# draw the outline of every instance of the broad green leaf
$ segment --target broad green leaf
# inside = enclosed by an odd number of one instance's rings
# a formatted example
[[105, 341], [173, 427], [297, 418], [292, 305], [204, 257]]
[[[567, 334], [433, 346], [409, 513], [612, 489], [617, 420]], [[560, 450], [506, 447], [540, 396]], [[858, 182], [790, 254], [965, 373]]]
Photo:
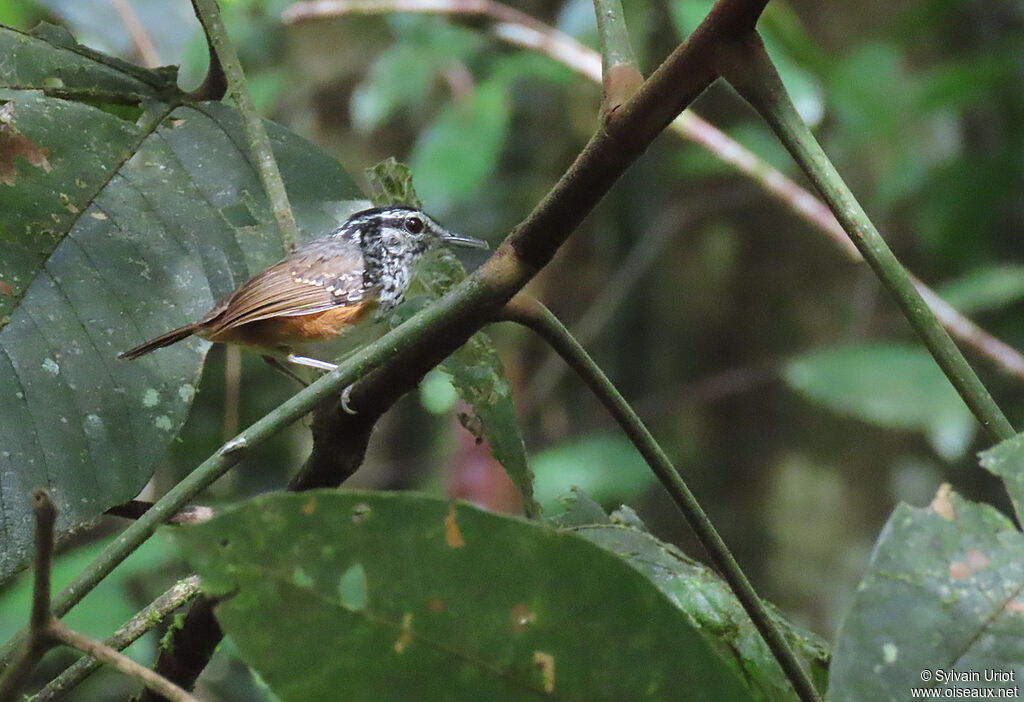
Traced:
[[[928, 509], [899, 505], [882, 531], [867, 572], [842, 623], [830, 670], [828, 698], [829, 702], [898, 701], [909, 700], [911, 687], [936, 687], [942, 697], [969, 697], [972, 689], [992, 689], [1019, 686], [1024, 670], [1024, 537], [1005, 516], [990, 506], [968, 502], [943, 485]], [[952, 678], [949, 672], [963, 673], [1008, 670], [1016, 681], [943, 682]]]
[[[13, 184], [0, 187], [0, 413], [0, 582], [23, 565], [31, 549], [32, 523], [28, 495], [35, 486], [48, 486], [60, 509], [58, 527], [63, 534], [138, 494], [184, 421], [193, 397], [207, 343], [192, 340], [132, 362], [117, 360], [117, 353], [200, 316], [220, 297], [284, 253], [249, 154], [241, 121], [235, 110], [219, 103], [175, 105], [177, 95], [166, 74], [149, 72], [76, 46], [64, 33], [48, 28], [45, 39], [0, 27], [0, 97], [13, 128], [47, 156], [49, 170], [14, 157]], [[359, 196], [356, 186], [334, 161], [308, 143], [278, 127], [267, 124], [301, 228], [320, 235], [337, 224], [326, 206]], [[144, 106], [126, 119], [123, 111], [103, 109], [117, 96], [144, 99]], [[90, 98], [90, 103], [47, 96], [43, 86]]]
[[[489, 336], [483, 332], [477, 332], [462, 346], [442, 362], [440, 369], [449, 376], [457, 394], [472, 408], [476, 421], [463, 422], [479, 439], [487, 441], [493, 456], [501, 464], [518, 491], [526, 514], [532, 517], [539, 513], [539, 507], [534, 498], [533, 478], [517, 419], [510, 389], [503, 367]], [[430, 302], [437, 299], [465, 278], [466, 272], [460, 261], [448, 249], [433, 249], [425, 257], [409, 290], [410, 301], [393, 316], [396, 323], [403, 321]], [[391, 158], [367, 170], [375, 205], [397, 202], [421, 208], [420, 198], [413, 186], [411, 169]]]
[[[743, 681], [754, 700], [794, 700], [795, 692], [762, 638], [726, 583], [714, 572], [683, 554], [678, 548], [659, 540], [647, 532], [627, 507], [607, 517], [596, 503], [577, 492], [570, 501], [567, 523], [558, 518], [555, 522], [566, 524], [566, 528], [624, 559], [664, 592]], [[769, 615], [793, 648], [809, 667], [821, 688], [825, 687], [829, 654], [827, 646], [820, 638], [789, 623], [769, 604]], [[580, 517], [586, 514], [600, 516], [589, 523], [581, 522]]]
[[784, 376], [787, 383], [809, 399], [842, 414], [852, 416], [880, 427], [922, 431], [926, 434], [936, 451], [945, 458], [952, 459], [963, 455], [977, 428], [970, 412], [929, 354], [921, 348], [895, 344], [872, 344], [833, 349], [812, 353], [792, 361], [785, 367]]
[[1003, 441], [992, 448], [981, 453], [980, 457], [982, 466], [1002, 479], [1013, 504], [1019, 522], [1024, 516], [1024, 433]]
[[740, 702], [751, 696], [666, 596], [629, 565], [584, 539], [539, 524], [483, 512], [471, 506], [411, 494], [319, 491], [300, 495], [272, 495], [228, 511], [208, 523], [176, 532], [188, 560], [198, 571], [209, 594], [222, 598], [215, 611], [220, 624], [237, 644], [243, 657], [285, 702], [347, 699], [486, 700], [677, 700], [684, 689], [689, 700]]
[[444, 108], [432, 125], [422, 133], [411, 156], [411, 166], [417, 177], [416, 183], [420, 196], [427, 205], [435, 210], [444, 211], [455, 201], [476, 191], [497, 166], [505, 142], [510, 120], [509, 87], [500, 81], [489, 81], [476, 86], [471, 94], [455, 100]]
[[614, 433], [591, 436], [567, 441], [534, 454], [532, 458], [536, 485], [537, 500], [546, 512], [556, 511], [561, 502], [561, 497], [577, 487], [598, 502], [621, 501], [637, 495], [656, 484], [657, 479], [635, 447], [621, 434]]

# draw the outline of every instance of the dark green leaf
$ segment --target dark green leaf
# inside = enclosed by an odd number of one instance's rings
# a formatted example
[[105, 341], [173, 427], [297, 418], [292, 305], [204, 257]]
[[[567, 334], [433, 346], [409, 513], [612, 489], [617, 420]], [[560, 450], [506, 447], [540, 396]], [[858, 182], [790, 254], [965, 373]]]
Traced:
[[[726, 583], [712, 571], [686, 556], [676, 548], [657, 539], [645, 532], [624, 524], [577, 526], [574, 532], [623, 558], [664, 592], [746, 684], [752, 697], [759, 700], [794, 700], [795, 694], [791, 685], [762, 638]], [[783, 632], [790, 644], [811, 669], [822, 688], [826, 679], [829, 654], [826, 644], [812, 633], [801, 630], [788, 623], [775, 609], [769, 606], [769, 612], [774, 622]]]
[[929, 354], [921, 348], [895, 344], [874, 344], [833, 349], [810, 354], [790, 362], [783, 373], [787, 383], [810, 399], [843, 414], [853, 416], [881, 427], [924, 431], [939, 454], [950, 459], [963, 454], [976, 429], [972, 415]]
[[397, 161], [393, 156], [366, 170], [366, 175], [369, 182], [372, 195], [372, 201], [375, 206], [384, 206], [394, 204], [402, 204], [417, 208], [422, 208], [422, 203], [414, 188], [412, 173], [408, 166]]
[[1024, 434], [1019, 434], [1014, 437], [1001, 442], [994, 447], [981, 453], [981, 465], [994, 474], [1002, 478], [1012, 502], [1019, 522], [1024, 516]]
[[[831, 665], [828, 698], [831, 702], [898, 701], [909, 700], [911, 687], [938, 687], [940, 696], [957, 687], [955, 696], [970, 697], [973, 691], [1019, 686], [1024, 672], [1024, 537], [1005, 516], [989, 506], [967, 502], [943, 485], [929, 508], [920, 510], [901, 504], [892, 514], [879, 539], [867, 573], [842, 624]], [[979, 681], [943, 684], [942, 674], [951, 670], [963, 674], [973, 672], [979, 676]], [[1016, 680], [980, 681], [984, 671], [1009, 670]]]
[[[725, 582], [714, 572], [686, 556], [676, 547], [659, 540], [649, 533], [632, 510], [625, 505], [609, 517], [584, 493], [575, 490], [567, 502], [567, 511], [554, 519], [555, 523], [618, 555], [644, 575], [668, 596], [727, 663], [744, 681], [752, 697], [759, 700], [793, 700], [795, 694], [785, 675], [746, 613]], [[830, 655], [827, 646], [820, 638], [789, 623], [767, 602], [773, 621], [813, 674], [819, 687], [823, 689], [827, 683], [827, 668]]]
[[[132, 362], [117, 360], [117, 353], [202, 315], [219, 297], [283, 254], [272, 216], [249, 156], [240, 118], [233, 109], [215, 102], [180, 107], [150, 99], [139, 120], [125, 120], [85, 102], [48, 97], [38, 90], [5, 87], [0, 92], [13, 127], [48, 157], [49, 171], [15, 156], [12, 186], [0, 185], [0, 407], [0, 581], [22, 566], [30, 550], [33, 530], [28, 495], [35, 486], [48, 486], [60, 508], [58, 528], [65, 533], [138, 494], [182, 424], [191, 404], [207, 344], [194, 340]], [[119, 61], [94, 59], [61, 34], [56, 44], [0, 28], [0, 41], [8, 52], [0, 63], [0, 86], [38, 86], [54, 76], [65, 86], [94, 95], [97, 88], [123, 95], [167, 91], [164, 77], [141, 69], [121, 70]], [[282, 128], [267, 125], [301, 228], [319, 235], [337, 224], [325, 207], [359, 196], [355, 185], [333, 160]]]
[[538, 524], [487, 513], [466, 505], [408, 494], [325, 492], [264, 497], [177, 535], [191, 564], [198, 570], [209, 593], [224, 598], [215, 609], [219, 621], [250, 663], [285, 702], [347, 699], [486, 700], [676, 700], [685, 689], [687, 699], [737, 702], [751, 697], [667, 597], [625, 562], [581, 538]]

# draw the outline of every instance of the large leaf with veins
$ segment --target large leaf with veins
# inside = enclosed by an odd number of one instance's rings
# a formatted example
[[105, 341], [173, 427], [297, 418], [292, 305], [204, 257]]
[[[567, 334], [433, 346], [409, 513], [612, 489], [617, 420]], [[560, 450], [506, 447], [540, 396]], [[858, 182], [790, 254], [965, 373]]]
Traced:
[[[98, 517], [105, 509], [130, 499], [141, 489], [185, 419], [193, 397], [207, 344], [188, 341], [133, 362], [117, 360], [117, 353], [203, 314], [218, 298], [284, 253], [250, 155], [240, 118], [234, 109], [219, 103], [188, 104], [174, 85], [172, 70], [147, 71], [75, 45], [66, 33], [51, 27], [30, 35], [0, 26], [0, 172], [9, 175], [0, 186], [0, 564], [0, 582], [24, 565], [31, 550], [32, 524], [28, 495], [34, 486], [48, 486], [60, 508], [58, 525], [63, 534]], [[281, 128], [267, 124], [300, 228], [317, 236], [335, 226], [338, 215], [355, 209], [359, 191], [338, 164], [307, 142]]]

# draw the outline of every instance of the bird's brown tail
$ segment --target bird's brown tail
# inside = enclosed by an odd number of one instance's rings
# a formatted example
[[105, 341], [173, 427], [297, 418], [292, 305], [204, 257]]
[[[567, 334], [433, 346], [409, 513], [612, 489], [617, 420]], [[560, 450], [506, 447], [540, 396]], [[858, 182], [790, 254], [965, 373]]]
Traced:
[[117, 358], [129, 360], [137, 358], [157, 349], [171, 345], [190, 336], [200, 329], [199, 323], [193, 323], [173, 330], [146, 342], [134, 348], [119, 354]]

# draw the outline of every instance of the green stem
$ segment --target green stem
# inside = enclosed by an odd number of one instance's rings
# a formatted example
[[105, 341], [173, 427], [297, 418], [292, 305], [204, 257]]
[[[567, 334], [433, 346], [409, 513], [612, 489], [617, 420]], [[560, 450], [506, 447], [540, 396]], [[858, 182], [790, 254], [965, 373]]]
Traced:
[[[121, 651], [159, 624], [176, 609], [191, 602], [199, 593], [199, 576], [191, 575], [176, 583], [117, 630], [112, 636], [105, 640], [104, 644], [114, 650]], [[62, 672], [33, 697], [33, 702], [50, 702], [65, 698], [70, 691], [82, 682], [101, 665], [99, 660], [85, 655]]]
[[603, 113], [607, 114], [617, 109], [634, 95], [643, 81], [629, 37], [620, 0], [593, 0], [594, 4], [602, 59]]
[[230, 93], [239, 109], [259, 176], [271, 205], [284, 249], [289, 250], [299, 243], [300, 237], [284, 184], [264, 124], [254, 105], [242, 67], [236, 51], [228, 36], [216, 0], [193, 0], [193, 6], [206, 34], [208, 43], [218, 59], [226, 77]]
[[773, 623], [756, 592], [701, 506], [650, 431], [592, 358], [557, 318], [543, 305], [532, 297], [519, 295], [505, 307], [505, 317], [531, 329], [547, 342], [581, 378], [614, 418], [651, 468], [686, 519], [770, 649], [801, 700], [811, 702], [821, 700], [811, 679], [780, 631]]
[[719, 49], [719, 71], [764, 118], [815, 186], [839, 222], [900, 307], [939, 365], [971, 411], [993, 439], [1002, 440], [1016, 435], [1013, 427], [919, 293], [908, 274], [887, 245], [797, 112], [758, 35], [753, 32]]

